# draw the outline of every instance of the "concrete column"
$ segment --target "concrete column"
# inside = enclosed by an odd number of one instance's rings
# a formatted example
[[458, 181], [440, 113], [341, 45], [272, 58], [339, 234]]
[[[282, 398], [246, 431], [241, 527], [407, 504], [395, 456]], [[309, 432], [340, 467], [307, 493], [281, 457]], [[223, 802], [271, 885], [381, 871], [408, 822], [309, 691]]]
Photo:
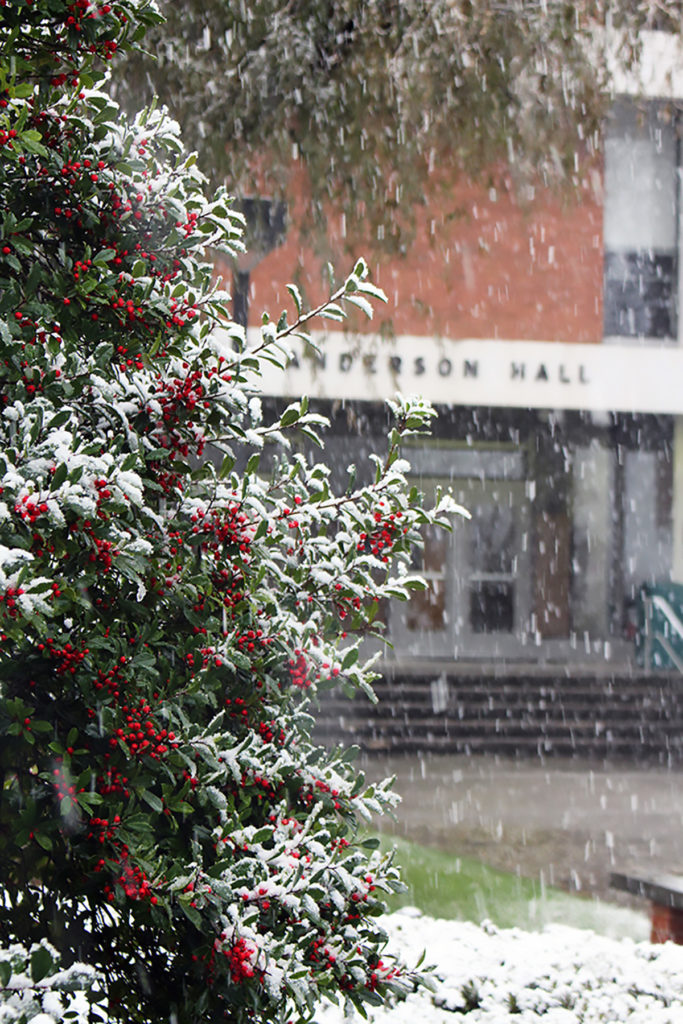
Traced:
[[[674, 419], [672, 465], [672, 555], [671, 576], [673, 582], [683, 583], [683, 417], [677, 415]], [[676, 228], [678, 252], [677, 327], [677, 340], [679, 346], [683, 345], [683, 260], [680, 256], [683, 252], [683, 217], [681, 213], [683, 206], [683, 175], [681, 147], [681, 140], [677, 133], [676, 160], [677, 178], [676, 201]]]
[[673, 477], [672, 486], [673, 490], [672, 511], [672, 548], [672, 578], [674, 582], [683, 583], [683, 416], [677, 416], [674, 420], [673, 463]]

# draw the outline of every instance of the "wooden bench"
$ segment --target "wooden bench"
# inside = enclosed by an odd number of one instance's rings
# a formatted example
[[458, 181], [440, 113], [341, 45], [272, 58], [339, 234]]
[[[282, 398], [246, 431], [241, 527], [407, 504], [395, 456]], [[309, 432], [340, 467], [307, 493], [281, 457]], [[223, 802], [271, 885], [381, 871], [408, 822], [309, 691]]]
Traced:
[[683, 945], [683, 875], [667, 874], [663, 873], [651, 876], [636, 874], [615, 872], [610, 875], [610, 887], [646, 898], [651, 902], [651, 942], [658, 943], [669, 941]]

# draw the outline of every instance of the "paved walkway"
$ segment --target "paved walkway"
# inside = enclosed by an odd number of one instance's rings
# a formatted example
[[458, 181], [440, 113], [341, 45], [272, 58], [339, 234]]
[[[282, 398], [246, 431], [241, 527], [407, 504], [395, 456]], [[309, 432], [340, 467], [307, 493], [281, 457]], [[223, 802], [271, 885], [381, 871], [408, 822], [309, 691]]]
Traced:
[[683, 870], [683, 773], [572, 761], [514, 762], [491, 758], [437, 756], [424, 758], [369, 759], [363, 766], [370, 778], [396, 774], [396, 788], [403, 798], [396, 824], [385, 822], [381, 828], [465, 856], [474, 856], [492, 866], [540, 879], [550, 884], [620, 902], [642, 905], [608, 888], [609, 871], [634, 865], [647, 870]]

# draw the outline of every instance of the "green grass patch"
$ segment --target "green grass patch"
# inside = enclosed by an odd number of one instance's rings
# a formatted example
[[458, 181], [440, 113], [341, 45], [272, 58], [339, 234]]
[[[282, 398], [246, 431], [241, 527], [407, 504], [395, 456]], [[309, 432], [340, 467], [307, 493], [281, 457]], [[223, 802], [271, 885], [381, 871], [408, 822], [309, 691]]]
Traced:
[[396, 848], [396, 862], [400, 865], [407, 892], [391, 898], [389, 902], [392, 910], [408, 905], [416, 906], [430, 916], [480, 923], [487, 918], [500, 927], [519, 927], [526, 930], [538, 930], [551, 923], [560, 923], [614, 937], [630, 937], [637, 940], [649, 938], [649, 925], [646, 915], [624, 908], [592, 899], [569, 894], [556, 888], [542, 886], [541, 882], [493, 869], [474, 859], [466, 858], [399, 838], [381, 835], [380, 848], [384, 851]]

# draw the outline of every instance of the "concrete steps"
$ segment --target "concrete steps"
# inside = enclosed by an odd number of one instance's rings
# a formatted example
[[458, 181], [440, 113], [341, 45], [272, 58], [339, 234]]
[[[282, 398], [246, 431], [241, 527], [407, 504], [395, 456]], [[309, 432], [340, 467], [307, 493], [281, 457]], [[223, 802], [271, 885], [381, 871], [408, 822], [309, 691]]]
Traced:
[[518, 670], [506, 677], [487, 680], [480, 671], [474, 676], [453, 674], [430, 675], [386, 675], [374, 684], [380, 702], [373, 706], [363, 694], [349, 700], [334, 692], [322, 696], [316, 727], [316, 738], [328, 745], [357, 743], [366, 751], [388, 752], [495, 753], [518, 757], [549, 756], [619, 759], [670, 765], [683, 763], [683, 677], [665, 674], [604, 674], [541, 675], [536, 667], [529, 675]]

